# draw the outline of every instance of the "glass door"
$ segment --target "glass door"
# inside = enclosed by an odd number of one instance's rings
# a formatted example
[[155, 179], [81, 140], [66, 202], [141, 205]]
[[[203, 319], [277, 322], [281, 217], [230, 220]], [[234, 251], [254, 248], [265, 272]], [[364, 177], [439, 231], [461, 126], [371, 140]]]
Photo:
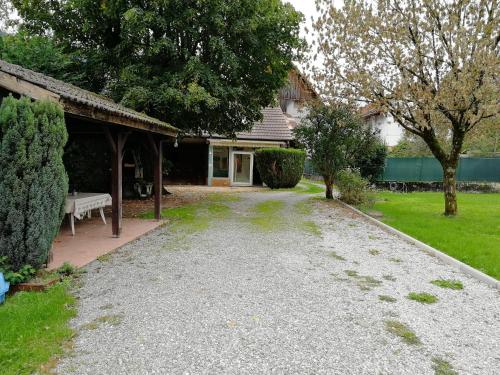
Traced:
[[252, 185], [253, 181], [253, 154], [249, 152], [233, 152], [233, 166], [232, 183], [235, 185]]

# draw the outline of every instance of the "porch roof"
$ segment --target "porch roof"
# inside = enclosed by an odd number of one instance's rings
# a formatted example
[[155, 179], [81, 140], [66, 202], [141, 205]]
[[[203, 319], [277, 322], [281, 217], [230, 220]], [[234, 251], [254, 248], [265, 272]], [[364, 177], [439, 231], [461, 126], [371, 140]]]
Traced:
[[63, 107], [65, 112], [71, 115], [99, 122], [108, 123], [174, 136], [178, 133], [178, 129], [164, 122], [118, 104], [105, 97], [34, 71], [0, 60], [0, 85], [9, 91], [35, 99], [47, 99], [59, 102]]
[[293, 135], [287, 124], [287, 119], [280, 107], [269, 107], [262, 110], [263, 117], [262, 121], [255, 123], [250, 132], [240, 132], [235, 135], [238, 140], [250, 140], [273, 141], [289, 141], [293, 140]]

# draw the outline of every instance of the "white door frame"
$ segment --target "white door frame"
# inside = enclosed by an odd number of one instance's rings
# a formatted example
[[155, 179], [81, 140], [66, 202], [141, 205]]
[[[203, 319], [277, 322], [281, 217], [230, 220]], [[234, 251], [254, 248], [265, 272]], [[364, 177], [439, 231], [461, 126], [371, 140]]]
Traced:
[[[230, 154], [230, 182], [232, 186], [252, 186], [253, 184], [253, 172], [254, 156], [254, 152], [250, 151], [232, 151], [231, 149]], [[250, 182], [248, 183], [235, 182], [234, 179], [234, 155], [237, 154], [250, 155]]]

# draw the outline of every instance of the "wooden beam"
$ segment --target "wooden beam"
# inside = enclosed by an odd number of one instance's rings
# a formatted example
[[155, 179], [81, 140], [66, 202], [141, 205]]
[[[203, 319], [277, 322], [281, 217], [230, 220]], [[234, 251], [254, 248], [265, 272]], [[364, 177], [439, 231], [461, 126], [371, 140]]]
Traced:
[[154, 211], [156, 220], [161, 220], [161, 208], [163, 187], [163, 183], [162, 179], [163, 175], [162, 170], [162, 160], [163, 156], [162, 147], [162, 140], [155, 140], [154, 142], [156, 151], [153, 156], [154, 160], [154, 189], [155, 193], [154, 202]]
[[59, 102], [60, 96], [54, 93], [39, 86], [18, 78], [16, 76], [5, 73], [0, 71], [0, 86], [10, 91], [36, 100], [43, 99], [47, 99], [52, 101]]
[[[122, 195], [123, 173], [122, 169], [123, 163], [123, 151], [126, 139], [128, 135], [122, 132], [119, 132], [114, 135], [109, 131], [109, 138], [112, 151], [112, 169], [111, 173], [112, 177], [112, 231], [113, 237], [119, 237], [122, 230]], [[112, 145], [115, 145], [114, 149]]]
[[162, 134], [171, 137], [177, 137], [177, 131], [173, 129], [167, 128], [160, 125], [144, 122], [133, 118], [125, 117], [91, 107], [83, 105], [66, 100], [62, 100], [65, 112], [73, 116], [88, 120], [92, 120], [101, 123], [107, 123], [110, 125], [120, 125], [139, 130]]

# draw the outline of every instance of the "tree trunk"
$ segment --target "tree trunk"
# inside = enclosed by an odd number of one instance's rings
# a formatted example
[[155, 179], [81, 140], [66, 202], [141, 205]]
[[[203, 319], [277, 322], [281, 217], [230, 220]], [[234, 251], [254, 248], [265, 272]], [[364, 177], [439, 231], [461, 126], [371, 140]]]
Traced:
[[326, 176], [323, 177], [326, 189], [326, 199], [333, 199], [333, 179], [328, 177], [324, 177]]
[[449, 164], [443, 164], [443, 188], [445, 200], [445, 210], [444, 214], [447, 216], [455, 216], [457, 213], [456, 183], [456, 170], [457, 165]]

